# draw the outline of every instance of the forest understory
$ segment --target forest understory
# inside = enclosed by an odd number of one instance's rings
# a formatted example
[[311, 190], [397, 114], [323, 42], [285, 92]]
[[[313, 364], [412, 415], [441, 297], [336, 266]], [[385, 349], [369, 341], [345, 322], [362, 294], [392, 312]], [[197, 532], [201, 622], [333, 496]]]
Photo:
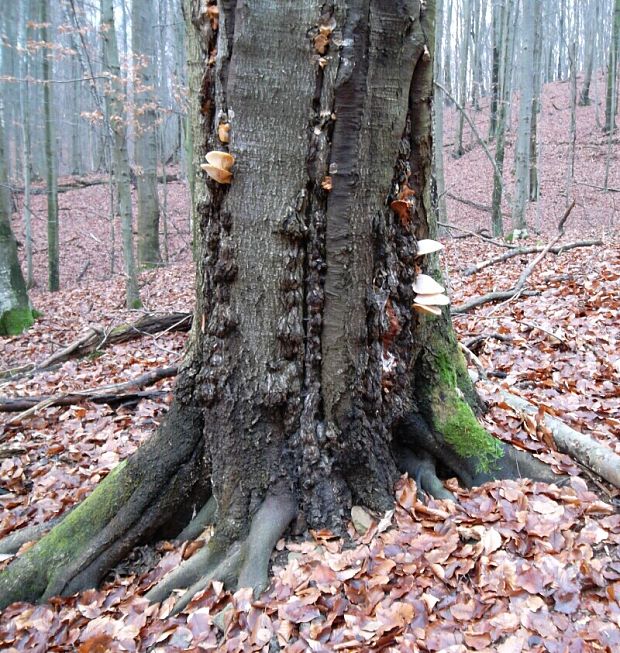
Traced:
[[[143, 594], [168, 571], [203, 547], [209, 533], [181, 546], [172, 541], [138, 549], [100, 588], [38, 606], [13, 605], [0, 614], [0, 642], [10, 650], [151, 651], [204, 650], [243, 651], [367, 650], [490, 651], [565, 651], [569, 642], [580, 641], [579, 651], [620, 650], [620, 492], [554, 449], [549, 432], [536, 417], [523, 415], [506, 404], [500, 388], [509, 389], [620, 454], [620, 170], [618, 136], [614, 143], [609, 192], [601, 191], [608, 141], [596, 123], [596, 106], [579, 107], [575, 180], [566, 184], [569, 84], [547, 85], [539, 127], [545, 153], [540, 200], [529, 205], [530, 235], [524, 246], [546, 245], [567, 205], [575, 199], [561, 243], [600, 238], [603, 244], [547, 255], [533, 270], [525, 286], [535, 294], [487, 304], [453, 318], [460, 342], [476, 355], [489, 377], [475, 386], [489, 406], [483, 425], [497, 437], [533, 453], [572, 480], [563, 489], [528, 482], [498, 481], [467, 492], [447, 481], [460, 502], [420, 501], [412, 481], [403, 476], [396, 489], [394, 511], [375, 516], [358, 509], [346, 542], [326, 532], [311, 532], [306, 539], [280, 539], [273, 563], [273, 585], [257, 602], [246, 589], [230, 595], [218, 582], [197, 595], [180, 615], [168, 617], [175, 599], [149, 605]], [[146, 314], [190, 313], [194, 302], [188, 200], [185, 184], [175, 180], [167, 183], [169, 265], [140, 274], [142, 311], [126, 311], [118, 251], [115, 276], [111, 277], [105, 183], [60, 194], [62, 291], [45, 293], [45, 197], [33, 197], [36, 288], [29, 294], [41, 316], [26, 334], [1, 341], [0, 398], [58, 396], [123, 382], [181, 363], [188, 334], [173, 329], [112, 346], [33, 374], [23, 372], [12, 378], [4, 372], [40, 363], [96, 326], [104, 332]], [[120, 405], [79, 401], [57, 407], [41, 402], [33, 412], [0, 412], [0, 537], [59, 516], [87, 495], [104, 476], [154, 432], [169, 404], [174, 377], [169, 375]], [[476, 296], [512, 288], [533, 254], [523, 254], [466, 276], [465, 270], [507, 250], [469, 233], [489, 228], [492, 167], [472, 135], [468, 152], [458, 160], [450, 156], [456, 113], [446, 111], [445, 160], [451, 230], [442, 236], [453, 310]], [[470, 114], [484, 134], [487, 111]], [[21, 234], [17, 211], [13, 228]]]

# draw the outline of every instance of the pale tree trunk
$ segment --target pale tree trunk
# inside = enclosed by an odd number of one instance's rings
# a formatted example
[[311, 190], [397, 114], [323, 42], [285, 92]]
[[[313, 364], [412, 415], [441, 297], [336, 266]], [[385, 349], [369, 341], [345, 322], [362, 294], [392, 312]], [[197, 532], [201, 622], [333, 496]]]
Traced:
[[490, 114], [488, 137], [490, 139], [495, 138], [497, 130], [498, 112], [500, 93], [500, 72], [502, 48], [504, 40], [503, 30], [505, 10], [505, 2], [492, 2], [492, 37], [491, 91]]
[[513, 229], [526, 230], [526, 210], [529, 193], [530, 169], [530, 143], [533, 91], [534, 65], [535, 0], [523, 0], [522, 35], [520, 58], [520, 95], [519, 118], [515, 156], [516, 160], [515, 171], [515, 192], [512, 216]]
[[19, 85], [19, 98], [22, 135], [22, 171], [24, 188], [23, 203], [24, 243], [26, 259], [26, 282], [27, 288], [32, 288], [34, 284], [32, 234], [31, 191], [31, 146], [30, 89], [28, 81], [30, 73], [30, 54], [26, 49], [26, 45], [32, 36], [32, 30], [27, 23], [33, 18], [31, 0], [23, 0], [20, 8], [21, 12], [20, 19], [20, 41], [24, 50], [21, 60], [21, 76], [24, 82]]
[[0, 336], [15, 335], [20, 333], [31, 325], [34, 320], [33, 312], [29, 300], [17, 253], [17, 244], [11, 228], [11, 201], [4, 148], [3, 116], [0, 114]]
[[[434, 86], [433, 116], [433, 145], [434, 171], [436, 186], [438, 220], [444, 223], [448, 222], [444, 168], [444, 153], [443, 149], [444, 137], [444, 94], [440, 87]], [[439, 84], [444, 85], [445, 81], [443, 77], [442, 63], [444, 13], [444, 0], [436, 0], [436, 19], [435, 40], [434, 77]]]
[[616, 125], [615, 121], [617, 108], [617, 82], [618, 60], [620, 52], [620, 0], [614, 0], [613, 8], [612, 29], [608, 58], [607, 77], [605, 107], [605, 132], [612, 132], [616, 129]]
[[566, 46], [565, 28], [566, 20], [566, 0], [559, 0], [559, 17], [558, 40], [558, 54], [557, 71], [556, 80], [562, 80], [564, 76], [565, 65], [564, 62], [564, 50]]
[[[466, 106], [468, 91], [467, 85], [468, 75], [468, 65], [471, 37], [472, 9], [471, 4], [472, 0], [463, 0], [462, 15], [462, 29], [459, 59], [459, 92], [458, 97], [461, 105], [465, 110]], [[463, 112], [459, 112], [457, 131], [455, 138], [455, 156], [459, 157], [463, 155], [465, 151], [463, 145], [464, 116]]]
[[501, 34], [498, 79], [498, 102], [497, 119], [495, 133], [496, 138], [495, 161], [492, 200], [492, 213], [491, 220], [492, 232], [494, 236], [502, 236], [504, 232], [502, 210], [502, 200], [503, 190], [502, 177], [504, 162], [507, 115], [509, 108], [509, 99], [511, 91], [511, 72], [512, 64], [509, 32], [513, 15], [517, 13], [513, 0], [508, 0], [502, 5], [500, 15], [498, 19]]
[[113, 169], [119, 202], [123, 248], [126, 294], [126, 304], [128, 308], [136, 308], [140, 306], [133, 245], [133, 221], [131, 199], [130, 174], [127, 150], [126, 125], [126, 118], [123, 105], [124, 92], [121, 78], [114, 18], [113, 0], [101, 0], [101, 31], [103, 40], [104, 70], [110, 75], [105, 98], [106, 110], [113, 140]]
[[567, 207], [571, 203], [572, 199], [571, 195], [575, 172], [575, 162], [577, 131], [577, 80], [579, 24], [578, 19], [578, 14], [576, 14], [571, 37], [571, 41], [568, 48], [569, 64], [570, 98], [570, 116], [569, 139], [569, 147], [566, 180], [566, 203]]
[[532, 81], [533, 95], [532, 94], [531, 113], [529, 159], [529, 201], [537, 201], [539, 197], [539, 160], [538, 137], [538, 118], [541, 108], [542, 73], [541, 69], [542, 65], [543, 34], [542, 27], [542, 0], [534, 0], [534, 33]]
[[137, 201], [138, 217], [138, 257], [140, 265], [144, 267], [152, 267], [162, 264], [159, 240], [160, 211], [157, 182], [158, 138], [158, 118], [156, 108], [157, 99], [154, 85], [157, 80], [156, 69], [156, 50], [157, 42], [153, 6], [151, 0], [132, 0], [132, 44], [134, 75], [135, 111], [136, 119], [134, 123]]
[[[173, 406], [158, 433], [101, 483], [91, 496], [0, 575], [0, 607], [19, 599], [33, 600], [74, 592], [94, 584], [136, 544], [166, 529], [168, 535], [204, 503], [196, 519], [216, 522], [214, 534], [205, 547], [146, 595], [159, 601], [175, 587], [190, 587], [176, 605], [177, 611], [213, 577], [258, 591], [266, 587], [271, 550], [293, 518], [300, 529], [325, 527], [342, 534], [353, 503], [381, 511], [393, 507], [393, 484], [403, 468], [416, 477], [421, 488], [448, 499], [450, 495], [437, 478], [432, 461], [436, 455], [467, 484], [524, 473], [551, 480], [552, 476], [532, 459], [497, 443], [480, 427], [471, 409], [478, 404], [445, 309], [436, 319], [412, 312], [417, 241], [435, 233], [430, 201], [432, 63], [435, 2], [342, 0], [323, 10], [312, 0], [221, 1], [217, 33], [198, 0], [185, 0], [192, 38], [205, 55], [217, 54], [216, 67], [203, 65], [202, 80], [193, 90], [191, 119], [199, 147], [223, 149], [216, 133], [222, 114], [232, 118], [229, 148], [236, 158], [230, 186], [204, 178], [196, 188], [198, 248], [197, 304], [190, 352], [177, 382]], [[387, 207], [405, 189], [411, 211], [403, 220]], [[440, 278], [436, 257], [417, 260], [422, 269]], [[321, 68], [317, 48], [332, 59]], [[182, 535], [195, 532], [196, 520]]]
[[[50, 291], [58, 291], [60, 286], [58, 199], [57, 186], [57, 152], [54, 125], [53, 95], [52, 94], [53, 86], [50, 82], [53, 73], [52, 58], [52, 50], [45, 47], [41, 50], [43, 59], [42, 65], [43, 79], [43, 100], [45, 127], [45, 156], [47, 195], [48, 287]], [[49, 0], [41, 0], [41, 37], [44, 43], [50, 44], [49, 22]]]
[[[451, 95], [453, 90], [452, 77], [452, 72], [451, 68], [452, 64], [452, 54], [451, 37], [446, 39], [446, 44], [444, 48], [443, 65], [443, 70], [445, 83], [445, 87]], [[451, 35], [452, 25], [453, 6], [454, 0], [446, 0], [446, 18], [445, 35]], [[446, 102], [448, 103], [450, 99], [446, 98]], [[437, 56], [441, 56], [440, 51]]]
[[[599, 0], [589, 0], [587, 10], [587, 15], [584, 19], [585, 35], [585, 67], [583, 84], [579, 96], [579, 106], [587, 106], [591, 104], [590, 93], [590, 89], [594, 64], [594, 57], [598, 32], [601, 28], [600, 23], [600, 4]], [[594, 16], [593, 20], [590, 18]]]

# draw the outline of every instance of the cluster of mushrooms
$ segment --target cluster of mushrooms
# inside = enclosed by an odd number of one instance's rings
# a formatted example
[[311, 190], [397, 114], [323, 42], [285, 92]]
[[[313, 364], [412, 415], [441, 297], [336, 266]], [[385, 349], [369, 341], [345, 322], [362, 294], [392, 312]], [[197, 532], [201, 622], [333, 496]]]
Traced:
[[230, 184], [233, 176], [231, 169], [235, 160], [234, 156], [226, 152], [213, 150], [205, 155], [207, 163], [200, 166], [209, 176], [217, 182], [223, 184]]
[[[449, 305], [449, 299], [445, 293], [445, 288], [431, 277], [420, 272], [415, 278], [413, 289], [416, 294], [413, 307], [416, 311], [437, 316], [441, 314], [441, 306]], [[420, 257], [443, 249], [443, 245], [436, 241], [429, 239], [424, 239], [417, 242], [417, 256]]]

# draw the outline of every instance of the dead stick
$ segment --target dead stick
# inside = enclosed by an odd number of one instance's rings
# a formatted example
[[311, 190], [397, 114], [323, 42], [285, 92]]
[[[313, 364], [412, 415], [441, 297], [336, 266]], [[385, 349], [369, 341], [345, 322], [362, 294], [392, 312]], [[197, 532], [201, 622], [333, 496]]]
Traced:
[[502, 300], [509, 300], [518, 294], [523, 292], [523, 288], [526, 281], [536, 266], [546, 255], [549, 251], [564, 235], [564, 226], [571, 212], [575, 205], [575, 200], [573, 200], [558, 223], [558, 233], [556, 237], [550, 241], [528, 266], [524, 269], [512, 290], [489, 293], [485, 295], [477, 297], [461, 305], [451, 309], [451, 314], [457, 314], [466, 312], [476, 307], [493, 301]]
[[[528, 247], [521, 247], [504, 253], [495, 257], [483, 261], [462, 271], [462, 276], [469, 276], [495, 264], [507, 261], [511, 258], [522, 255], [526, 255], [543, 251], [544, 246], [532, 246]], [[599, 246], [603, 245], [603, 241], [599, 240], [583, 240], [552, 247], [549, 251], [550, 253], [557, 254], [573, 249], [583, 247]]]
[[148, 372], [128, 381], [116, 384], [112, 384], [93, 389], [89, 389], [45, 397], [19, 398], [0, 398], [0, 412], [10, 412], [15, 410], [16, 401], [30, 400], [33, 405], [7, 422], [8, 426], [19, 422], [46, 407], [57, 405], [61, 402], [73, 404], [81, 401], [92, 400], [96, 396], [102, 403], [107, 399], [111, 400], [116, 399], [124, 392], [141, 389], [162, 379], [174, 376], [178, 373], [178, 367], [162, 368]]
[[[545, 426], [550, 430], [555, 444], [560, 451], [569, 455], [585, 467], [618, 488], [620, 488], [620, 456], [609, 447], [596, 441], [592, 438], [573, 429], [560, 419], [543, 411], [541, 418], [537, 417], [542, 414], [538, 406], [522, 397], [516, 395], [503, 388], [498, 388], [506, 404], [518, 412], [534, 416], [544, 422]], [[479, 358], [470, 350], [459, 342], [460, 348], [479, 371], [481, 377], [489, 381], [487, 373]]]

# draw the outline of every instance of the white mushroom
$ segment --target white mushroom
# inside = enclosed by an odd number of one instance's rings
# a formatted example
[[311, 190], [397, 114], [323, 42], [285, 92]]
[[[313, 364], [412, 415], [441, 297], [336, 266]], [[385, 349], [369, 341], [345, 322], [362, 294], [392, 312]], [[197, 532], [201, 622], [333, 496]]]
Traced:
[[235, 159], [234, 156], [226, 152], [214, 150], [206, 154], [207, 163], [215, 167], [223, 169], [229, 171], [234, 163]]
[[413, 304], [413, 308], [420, 313], [424, 313], [438, 316], [441, 315], [441, 309], [434, 306], [430, 306], [418, 304], [414, 302]]
[[417, 274], [413, 286], [413, 291], [418, 294], [432, 295], [445, 292], [445, 288], [428, 275], [422, 274]]
[[233, 176], [231, 171], [218, 167], [208, 164], [201, 164], [201, 169], [205, 171], [210, 177], [219, 183], [224, 184], [229, 184], [231, 181]]
[[417, 242], [417, 256], [421, 256], [429, 254], [443, 249], [445, 247], [440, 243], [430, 239], [422, 239]]
[[418, 294], [415, 299], [415, 303], [422, 305], [429, 306], [441, 306], [449, 304], [449, 299], [446, 295], [437, 293], [439, 294]]

